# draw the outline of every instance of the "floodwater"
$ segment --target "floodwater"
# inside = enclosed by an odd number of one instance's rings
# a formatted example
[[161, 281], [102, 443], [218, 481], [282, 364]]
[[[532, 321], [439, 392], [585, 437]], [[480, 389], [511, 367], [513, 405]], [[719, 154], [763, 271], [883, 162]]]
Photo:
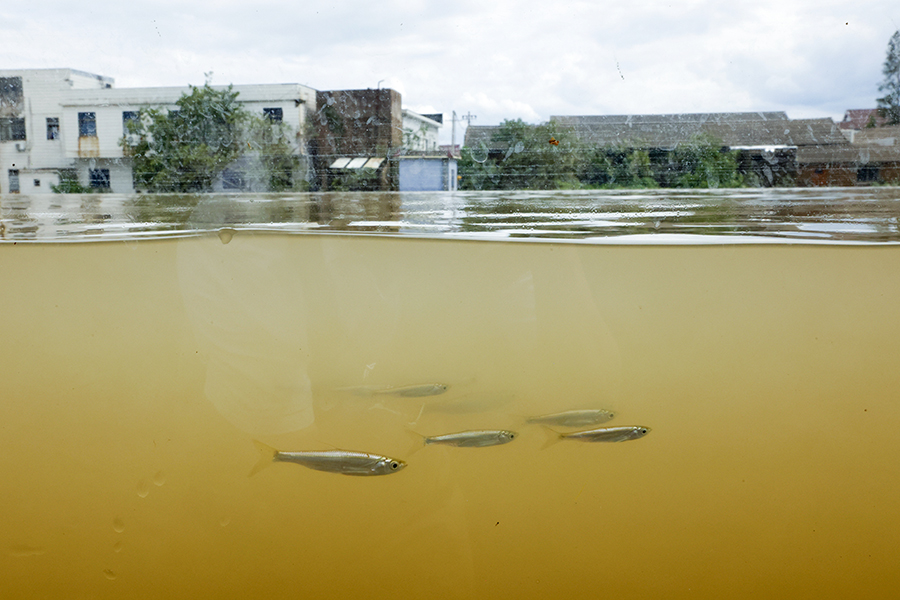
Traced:
[[[892, 597], [899, 584], [900, 406], [900, 255], [897, 190], [700, 195], [350, 195], [162, 201], [155, 216], [146, 198], [1, 198], [0, 379], [0, 584], [5, 598], [543, 598], [547, 597], [798, 598]], [[403, 470], [380, 477], [353, 477], [277, 462], [249, 476], [261, 457], [254, 439], [283, 451], [349, 450], [389, 456], [409, 463]], [[608, 409], [616, 418], [598, 427], [650, 427], [645, 437], [615, 444], [561, 440], [542, 450], [549, 432], [526, 418], [576, 409]], [[422, 444], [422, 437], [482, 429], [516, 431], [510, 444], [474, 448]], [[391, 394], [390, 389], [446, 384], [443, 394]]]

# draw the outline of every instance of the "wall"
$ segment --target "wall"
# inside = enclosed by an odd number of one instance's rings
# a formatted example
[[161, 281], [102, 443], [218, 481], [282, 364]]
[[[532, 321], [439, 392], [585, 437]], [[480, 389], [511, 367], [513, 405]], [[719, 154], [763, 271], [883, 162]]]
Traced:
[[316, 98], [317, 109], [312, 118], [316, 133], [315, 154], [315, 167], [319, 189], [326, 189], [343, 174], [328, 168], [337, 157], [387, 157], [378, 170], [377, 190], [397, 190], [399, 185], [396, 161], [391, 159], [402, 147], [402, 113], [400, 92], [388, 89], [365, 89], [318, 92]]
[[399, 191], [456, 191], [457, 164], [455, 159], [431, 157], [402, 157], [399, 161]]

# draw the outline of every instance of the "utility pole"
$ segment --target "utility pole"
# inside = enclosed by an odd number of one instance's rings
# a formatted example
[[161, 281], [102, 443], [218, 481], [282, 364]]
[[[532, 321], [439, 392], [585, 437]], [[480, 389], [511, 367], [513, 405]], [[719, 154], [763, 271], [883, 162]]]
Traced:
[[476, 119], [476, 115], [472, 115], [468, 110], [467, 114], [459, 118], [458, 119], [455, 110], [452, 113], [452, 131], [451, 152], [455, 152], [456, 144], [456, 125], [457, 121], [465, 120], [467, 123], [467, 127], [470, 125], [472, 120]]

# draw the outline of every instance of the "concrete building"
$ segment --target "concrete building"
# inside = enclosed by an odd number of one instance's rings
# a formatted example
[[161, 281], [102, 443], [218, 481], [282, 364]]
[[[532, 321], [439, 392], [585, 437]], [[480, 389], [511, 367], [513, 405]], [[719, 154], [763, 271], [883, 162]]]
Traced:
[[[112, 78], [70, 69], [0, 70], [0, 193], [51, 193], [63, 177], [85, 188], [123, 193], [148, 191], [134, 188], [133, 163], [122, 140], [128, 136], [127, 123], [147, 108], [177, 110], [177, 102], [191, 87], [116, 88]], [[443, 115], [423, 115], [401, 108], [401, 94], [389, 89], [346, 90], [320, 92], [299, 84], [232, 85], [238, 102], [249, 112], [283, 123], [292, 134], [293, 153], [301, 157], [301, 175], [312, 189], [353, 189], [398, 190], [404, 177], [410, 189], [455, 189], [456, 161], [438, 149], [438, 134]], [[214, 182], [213, 191], [268, 191], [257, 156], [250, 149]], [[400, 170], [400, 161], [414, 153], [417, 162]], [[212, 86], [219, 91], [226, 86]]]
[[74, 161], [67, 158], [65, 149], [66, 137], [75, 136], [77, 144], [77, 131], [64, 130], [62, 126], [62, 102], [66, 95], [84, 90], [99, 92], [112, 88], [114, 81], [110, 78], [71, 69], [41, 69], [37, 70], [0, 70], [0, 193], [36, 193], [51, 192], [51, 186], [59, 184], [59, 169], [74, 168]]
[[398, 158], [399, 164], [399, 191], [455, 191], [457, 187], [457, 158], [445, 148], [440, 147], [438, 141], [439, 129], [443, 121], [443, 114], [420, 114], [403, 108], [403, 131], [404, 141], [402, 153]]
[[[131, 161], [119, 143], [126, 134], [125, 122], [136, 117], [140, 110], [152, 107], [176, 108], [175, 102], [191, 87], [114, 88], [114, 79], [70, 69], [37, 69], [33, 70], [0, 70], [0, 193], [49, 193], [60, 181], [60, 172], [73, 171], [82, 186], [123, 193], [134, 192]], [[298, 84], [233, 85], [239, 101], [248, 111], [286, 124], [296, 133], [295, 153], [306, 154], [306, 141], [303, 137], [308, 111], [315, 111], [316, 90]], [[238, 188], [254, 192], [251, 179]], [[229, 188], [228, 181], [216, 183], [218, 189]]]
[[368, 190], [397, 191], [399, 183], [396, 161], [403, 149], [401, 94], [391, 89], [360, 89], [317, 92], [317, 110], [313, 119], [316, 129], [316, 138], [313, 152], [319, 190]]

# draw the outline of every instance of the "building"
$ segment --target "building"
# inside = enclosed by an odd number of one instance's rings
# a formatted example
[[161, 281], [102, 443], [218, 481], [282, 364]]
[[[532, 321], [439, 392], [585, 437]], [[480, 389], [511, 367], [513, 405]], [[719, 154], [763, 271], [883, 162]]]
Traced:
[[[115, 88], [113, 78], [70, 69], [26, 69], [0, 71], [0, 193], [51, 193], [64, 176], [85, 188], [124, 193], [147, 190], [135, 190], [131, 158], [122, 142], [128, 135], [126, 124], [146, 108], [177, 109], [176, 103], [191, 87]], [[346, 90], [321, 92], [300, 84], [232, 85], [238, 101], [250, 112], [284, 124], [293, 133], [292, 151], [303, 158], [299, 175], [314, 189], [362, 189], [395, 190], [400, 188], [399, 159], [409, 152], [437, 152], [437, 136], [443, 115], [424, 115], [402, 110], [400, 93], [387, 89]], [[213, 191], [266, 191], [267, 182], [255, 176], [254, 153], [249, 151], [222, 174]], [[212, 86], [221, 91], [226, 86]]]
[[83, 90], [100, 91], [113, 87], [113, 79], [71, 69], [45, 69], [40, 70], [0, 70], [0, 193], [32, 193], [51, 192], [51, 187], [58, 184], [60, 169], [74, 168], [74, 160], [66, 157], [64, 136], [75, 134], [62, 128], [62, 101], [66, 94]]
[[[737, 150], [740, 172], [752, 175], [761, 186], [804, 185], [856, 185], [890, 181], [900, 148], [862, 148], [851, 143], [832, 119], [791, 119], [783, 112], [746, 112], [742, 113], [720, 113], [590, 116], [551, 116], [550, 123], [572, 131], [582, 142], [595, 147], [628, 147], [646, 150], [653, 160], [661, 161], [680, 144], [688, 143], [699, 135], [721, 142], [723, 150]], [[502, 156], [507, 149], [492, 141], [497, 126], [470, 126], [466, 132], [466, 146], [472, 148], [483, 147], [489, 156]]]
[[438, 133], [443, 121], [443, 114], [431, 114], [423, 115], [403, 108], [403, 129], [404, 141], [402, 153], [398, 158], [399, 166], [399, 191], [456, 191], [458, 182], [457, 169], [457, 158], [445, 147], [438, 145]]
[[[177, 108], [175, 103], [191, 87], [115, 88], [113, 79], [70, 69], [0, 70], [0, 109], [5, 127], [0, 126], [0, 162], [4, 166], [0, 178], [0, 192], [43, 193], [60, 184], [60, 173], [72, 172], [83, 187], [126, 193], [134, 191], [131, 161], [120, 143], [127, 134], [125, 124], [142, 110], [150, 107]], [[315, 90], [298, 84], [234, 85], [239, 100], [248, 111], [288, 124], [296, 132], [295, 149], [298, 154], [305, 154], [305, 141], [301, 138], [308, 111], [315, 109]], [[228, 188], [228, 180], [216, 183], [218, 189]], [[254, 192], [251, 181], [239, 188]]]
[[401, 97], [398, 91], [387, 89], [360, 89], [317, 92], [317, 109], [313, 120], [316, 131], [313, 152], [319, 190], [397, 190], [399, 182], [395, 157], [403, 150]]
[[867, 128], [880, 127], [886, 124], [887, 119], [880, 114], [878, 108], [871, 108], [869, 109], [850, 109], [845, 112], [843, 119], [838, 125], [843, 132], [853, 141], [853, 132], [862, 130]]

